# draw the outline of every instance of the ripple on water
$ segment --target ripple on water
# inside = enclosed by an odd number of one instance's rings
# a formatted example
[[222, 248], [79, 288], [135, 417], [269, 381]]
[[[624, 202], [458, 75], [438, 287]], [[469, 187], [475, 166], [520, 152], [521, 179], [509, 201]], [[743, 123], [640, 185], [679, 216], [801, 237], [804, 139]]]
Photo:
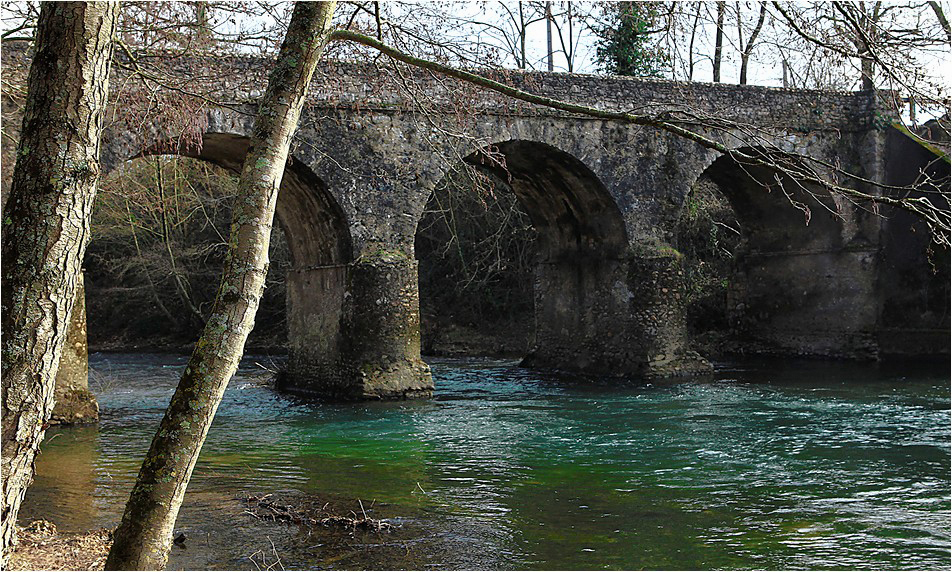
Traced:
[[[245, 360], [228, 389], [190, 485], [179, 526], [207, 534], [208, 545], [180, 563], [182, 567], [254, 568], [246, 556], [261, 538], [281, 538], [279, 550], [298, 566], [450, 568], [935, 568], [949, 568], [950, 468], [949, 385], [948, 372], [899, 372], [882, 367], [814, 362], [751, 362], [719, 366], [714, 380], [614, 387], [607, 381], [535, 373], [501, 360], [436, 360], [432, 365], [438, 392], [432, 401], [335, 405], [304, 403], [273, 392], [252, 357]], [[38, 462], [38, 475], [20, 515], [51, 518], [67, 531], [116, 524], [141, 460], [187, 358], [174, 356], [107, 354], [91, 359], [103, 417], [98, 427], [52, 430]], [[331, 555], [309, 538], [248, 520], [234, 496], [288, 489], [303, 495], [375, 502], [406, 527], [399, 540], [403, 560], [394, 559], [393, 539], [361, 539], [359, 555]]]

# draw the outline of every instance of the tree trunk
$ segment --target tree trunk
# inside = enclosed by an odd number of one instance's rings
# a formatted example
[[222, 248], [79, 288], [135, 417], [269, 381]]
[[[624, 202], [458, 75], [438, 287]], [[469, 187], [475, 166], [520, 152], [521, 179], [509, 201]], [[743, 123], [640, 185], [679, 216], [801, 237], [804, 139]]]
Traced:
[[[743, 46], [743, 41], [741, 40], [740, 44], [742, 48], [741, 61], [741, 65], [739, 82], [742, 86], [747, 84], [747, 74], [749, 59], [751, 55], [757, 39], [765, 21], [766, 13], [766, 3], [762, 3], [759, 15], [758, 20], [746, 46]], [[741, 27], [740, 18], [740, 11], [738, 7], [738, 26]]]
[[943, 30], [948, 41], [952, 41], [952, 29], [940, 3], [936, 1], [929, 1], [928, 4], [933, 11], [936, 18]]
[[725, 11], [725, 2], [719, 1], [717, 4], [716, 31], [714, 56], [713, 61], [713, 82], [720, 82], [721, 78], [721, 67], [723, 51], [723, 27]]
[[259, 110], [234, 203], [231, 239], [220, 286], [211, 315], [186, 368], [141, 468], [106, 563], [106, 570], [145, 569], [164, 569], [171, 544], [173, 527], [192, 472], [224, 391], [240, 360], [263, 290], [268, 264], [268, 249], [275, 205], [293, 134], [296, 129], [308, 86], [328, 34], [335, 2], [297, 2], [291, 20]]
[[881, 2], [874, 3], [872, 11], [868, 11], [865, 4], [860, 2], [857, 10], [858, 14], [853, 22], [856, 27], [854, 31], [855, 37], [854, 41], [861, 61], [861, 91], [872, 91], [875, 87], [875, 57], [873, 53], [874, 46], [878, 40], [877, 33], [877, 26], [880, 16]]
[[573, 22], [572, 1], [566, 2], [567, 8], [568, 41], [568, 49], [565, 53], [567, 61], [567, 70], [570, 74], [574, 72], [574, 62], [575, 50], [573, 34]]
[[102, 2], [42, 3], [36, 38], [36, 52], [30, 68], [27, 99], [10, 194], [3, 217], [2, 246], [2, 470], [2, 558], [4, 562], [15, 541], [15, 524], [21, 501], [33, 477], [33, 462], [53, 406], [55, 377], [74, 302], [83, 255], [89, 236], [89, 218], [99, 176], [99, 142], [108, 87], [112, 42], [119, 4]]
[[699, 19], [702, 6], [701, 2], [697, 2], [697, 7], [691, 31], [689, 43], [688, 56], [689, 69], [688, 76], [688, 81], [693, 81], [694, 69], [695, 64], [694, 55], [694, 47], [695, 39], [698, 27]]
[[518, 4], [519, 16], [519, 56], [518, 69], [524, 70], [527, 66], [526, 44], [527, 26], [525, 22], [523, 2], [519, 0]]
[[547, 71], [551, 72], [554, 71], [553, 51], [552, 34], [552, 20], [553, 20], [551, 8], [551, 1], [546, 1], [545, 10], [545, 17], [547, 29]]

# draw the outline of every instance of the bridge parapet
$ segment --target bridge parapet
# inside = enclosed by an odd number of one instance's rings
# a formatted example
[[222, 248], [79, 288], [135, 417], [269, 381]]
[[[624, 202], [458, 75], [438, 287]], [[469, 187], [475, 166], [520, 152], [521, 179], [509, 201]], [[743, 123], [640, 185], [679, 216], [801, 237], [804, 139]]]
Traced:
[[[833, 130], [845, 132], [868, 130], [870, 119], [870, 98], [869, 93], [787, 89], [757, 86], [721, 84], [552, 72], [526, 72], [507, 70], [473, 70], [499, 82], [542, 96], [601, 109], [649, 114], [675, 110], [696, 113], [699, 121], [709, 117], [767, 128], [779, 128], [801, 132]], [[310, 101], [312, 105], [345, 106], [372, 109], [412, 109], [415, 104], [407, 90], [412, 90], [415, 98], [425, 97], [426, 103], [438, 110], [457, 109], [468, 104], [468, 112], [520, 115], [569, 115], [564, 113], [531, 104], [457, 80], [401, 65], [375, 65], [347, 62], [330, 62], [317, 73]]]
[[[842, 92], [694, 82], [553, 72], [528, 72], [509, 70], [475, 69], [475, 73], [532, 93], [601, 109], [650, 114], [676, 110], [695, 115], [699, 124], [711, 117], [766, 129], [775, 128], [798, 132], [825, 131], [853, 132], [867, 130], [874, 120], [871, 94], [863, 92]], [[312, 107], [370, 111], [428, 111], [438, 114], [468, 113], [518, 115], [567, 115], [427, 71], [383, 58], [374, 64], [332, 60], [322, 63], [314, 77], [308, 103]], [[187, 91], [219, 103], [246, 103], [256, 101], [263, 93], [271, 67], [271, 59], [248, 56], [193, 56], [163, 57], [159, 55], [147, 59], [183, 82]], [[5, 79], [25, 75], [29, 57], [27, 44], [23, 42], [3, 42], [2, 55]], [[114, 76], [129, 77], [129, 70], [114, 66]]]

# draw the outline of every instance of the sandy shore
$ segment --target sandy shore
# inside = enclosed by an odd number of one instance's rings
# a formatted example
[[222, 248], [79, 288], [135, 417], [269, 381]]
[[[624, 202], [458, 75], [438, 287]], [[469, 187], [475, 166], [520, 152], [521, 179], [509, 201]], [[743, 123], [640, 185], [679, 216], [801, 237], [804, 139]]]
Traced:
[[111, 542], [111, 531], [104, 529], [78, 534], [58, 534], [54, 524], [48, 521], [38, 520], [18, 530], [18, 544], [10, 558], [7, 569], [12, 570], [102, 570]]

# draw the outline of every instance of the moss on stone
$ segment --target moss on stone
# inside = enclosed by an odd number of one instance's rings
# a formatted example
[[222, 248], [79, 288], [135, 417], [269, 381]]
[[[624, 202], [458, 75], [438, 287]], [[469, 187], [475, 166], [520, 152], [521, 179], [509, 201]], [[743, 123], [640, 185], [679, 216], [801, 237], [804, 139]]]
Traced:
[[379, 248], [365, 252], [359, 257], [358, 262], [369, 263], [381, 262], [382, 263], [397, 263], [410, 261], [410, 257], [404, 250], [393, 248]]
[[915, 142], [935, 155], [947, 163], [952, 163], [948, 154], [940, 148], [924, 139], [911, 132], [909, 129], [899, 122], [895, 122], [891, 124], [897, 130], [906, 135]]

